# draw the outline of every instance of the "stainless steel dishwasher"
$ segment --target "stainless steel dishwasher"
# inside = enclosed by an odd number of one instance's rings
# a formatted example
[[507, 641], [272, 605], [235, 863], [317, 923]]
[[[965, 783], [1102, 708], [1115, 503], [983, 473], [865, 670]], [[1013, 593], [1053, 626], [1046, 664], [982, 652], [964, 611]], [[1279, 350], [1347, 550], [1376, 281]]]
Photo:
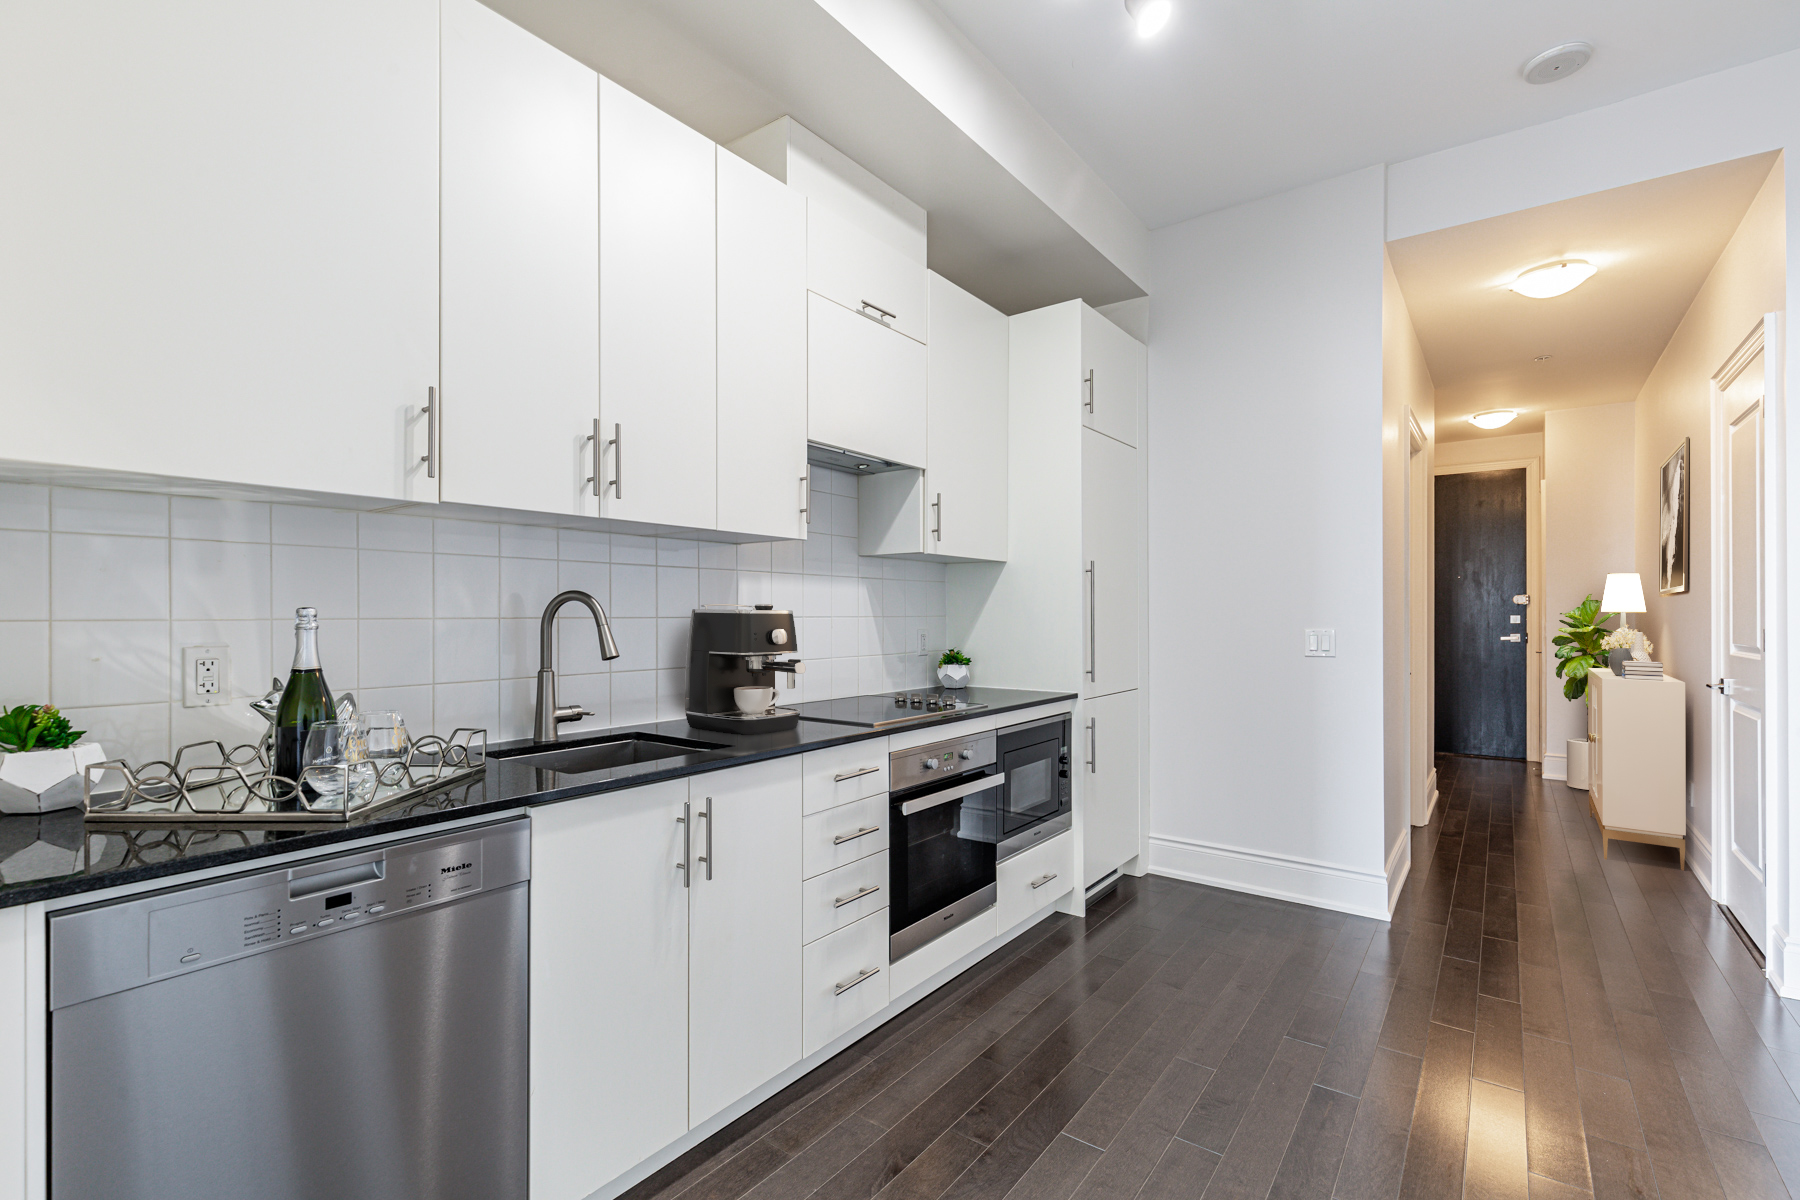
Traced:
[[57, 914], [50, 919], [50, 1197], [62, 1200], [520, 1200], [527, 1194], [529, 822], [517, 820]]

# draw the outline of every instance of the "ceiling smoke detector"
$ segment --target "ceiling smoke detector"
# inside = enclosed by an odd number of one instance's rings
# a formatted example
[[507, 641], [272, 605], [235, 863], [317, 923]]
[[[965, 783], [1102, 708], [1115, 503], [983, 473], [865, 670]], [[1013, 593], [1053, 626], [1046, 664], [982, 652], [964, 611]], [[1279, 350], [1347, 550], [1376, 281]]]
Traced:
[[1508, 424], [1518, 416], [1517, 410], [1509, 409], [1496, 409], [1477, 413], [1468, 418], [1471, 424], [1483, 429], [1496, 429]]
[[1149, 38], [1161, 31], [1171, 18], [1173, 9], [1173, 0], [1125, 0], [1125, 7], [1133, 22], [1139, 38]]
[[1574, 74], [1590, 60], [1594, 52], [1594, 46], [1589, 43], [1577, 41], [1556, 46], [1534, 57], [1522, 66], [1521, 73], [1527, 82], [1533, 84], [1544, 84], [1553, 82]]

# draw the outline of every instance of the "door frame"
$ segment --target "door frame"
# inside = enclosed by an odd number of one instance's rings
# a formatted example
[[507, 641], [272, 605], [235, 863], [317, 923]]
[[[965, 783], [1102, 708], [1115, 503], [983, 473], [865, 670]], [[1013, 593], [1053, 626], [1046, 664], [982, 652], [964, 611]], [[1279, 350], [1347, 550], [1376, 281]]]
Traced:
[[[1428, 825], [1439, 799], [1435, 762], [1434, 689], [1435, 682], [1433, 504], [1431, 463], [1427, 455], [1431, 444], [1410, 404], [1402, 410], [1407, 442], [1403, 480], [1403, 509], [1405, 525], [1405, 646], [1408, 687], [1407, 728], [1407, 789], [1410, 823], [1415, 826]], [[1422, 486], [1414, 481], [1423, 468]]]
[[[1780, 520], [1779, 360], [1773, 352], [1780, 344], [1780, 313], [1766, 314], [1722, 363], [1709, 382], [1709, 588], [1709, 681], [1723, 677], [1727, 617], [1723, 601], [1726, 585], [1725, 392], [1759, 352], [1764, 358], [1762, 484], [1759, 502], [1762, 509], [1764, 645], [1763, 823], [1766, 834], [1764, 927], [1765, 974], [1783, 985], [1782, 951], [1788, 935], [1782, 919], [1791, 853], [1786, 848], [1787, 806], [1776, 801], [1785, 794], [1785, 672], [1780, 669], [1785, 622], [1780, 604], [1782, 545], [1778, 540]], [[1709, 768], [1705, 781], [1712, 793], [1709, 829], [1690, 828], [1689, 832], [1705, 851], [1707, 870], [1701, 874], [1696, 856], [1689, 856], [1697, 876], [1715, 901], [1727, 892], [1722, 848], [1726, 839], [1726, 758], [1728, 707], [1717, 692], [1708, 691]], [[1783, 995], [1800, 994], [1782, 985]]]
[[[1545, 705], [1543, 655], [1546, 643], [1543, 626], [1543, 567], [1542, 458], [1531, 458], [1434, 466], [1433, 476], [1515, 469], [1526, 470], [1526, 514], [1527, 594], [1530, 598], [1522, 625], [1533, 651], [1526, 658], [1526, 704], [1527, 762], [1543, 762]], [[1431, 651], [1435, 656], [1435, 640]]]

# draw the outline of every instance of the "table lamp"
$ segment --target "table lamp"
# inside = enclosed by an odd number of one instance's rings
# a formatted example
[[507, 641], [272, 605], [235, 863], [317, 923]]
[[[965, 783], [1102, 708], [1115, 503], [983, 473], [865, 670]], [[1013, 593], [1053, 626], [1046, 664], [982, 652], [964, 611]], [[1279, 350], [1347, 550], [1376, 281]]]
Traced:
[[1606, 577], [1601, 604], [1601, 611], [1622, 614], [1622, 627], [1629, 628], [1629, 614], [1647, 612], [1640, 575], [1634, 572], [1628, 573], [1609, 573]]

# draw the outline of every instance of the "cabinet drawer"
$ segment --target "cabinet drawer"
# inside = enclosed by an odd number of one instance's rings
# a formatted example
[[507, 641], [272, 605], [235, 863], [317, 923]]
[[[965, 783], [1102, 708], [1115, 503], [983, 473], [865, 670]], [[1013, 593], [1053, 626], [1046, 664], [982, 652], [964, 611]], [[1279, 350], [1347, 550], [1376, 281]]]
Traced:
[[1073, 838], [1072, 832], [1065, 832], [996, 865], [997, 895], [996, 906], [998, 930], [1002, 933], [1068, 894], [1074, 883], [1072, 856]]
[[[929, 335], [927, 267], [816, 203], [808, 206], [807, 247], [807, 288], [854, 312], [867, 313], [886, 326], [923, 344]], [[870, 310], [878, 308], [888, 315], [882, 316]]]
[[810, 1055], [886, 1006], [889, 999], [888, 952], [888, 920], [886, 912], [876, 912], [807, 946], [804, 951], [803, 1053]]
[[885, 850], [888, 845], [888, 799], [885, 793], [807, 816], [803, 820], [803, 878], [810, 878]]
[[864, 742], [807, 753], [802, 756], [803, 784], [803, 812], [809, 815], [853, 801], [885, 793], [889, 790], [889, 764], [886, 738], [875, 738]]
[[807, 880], [803, 886], [803, 941], [809, 943], [888, 906], [889, 870], [887, 853], [883, 852]]

